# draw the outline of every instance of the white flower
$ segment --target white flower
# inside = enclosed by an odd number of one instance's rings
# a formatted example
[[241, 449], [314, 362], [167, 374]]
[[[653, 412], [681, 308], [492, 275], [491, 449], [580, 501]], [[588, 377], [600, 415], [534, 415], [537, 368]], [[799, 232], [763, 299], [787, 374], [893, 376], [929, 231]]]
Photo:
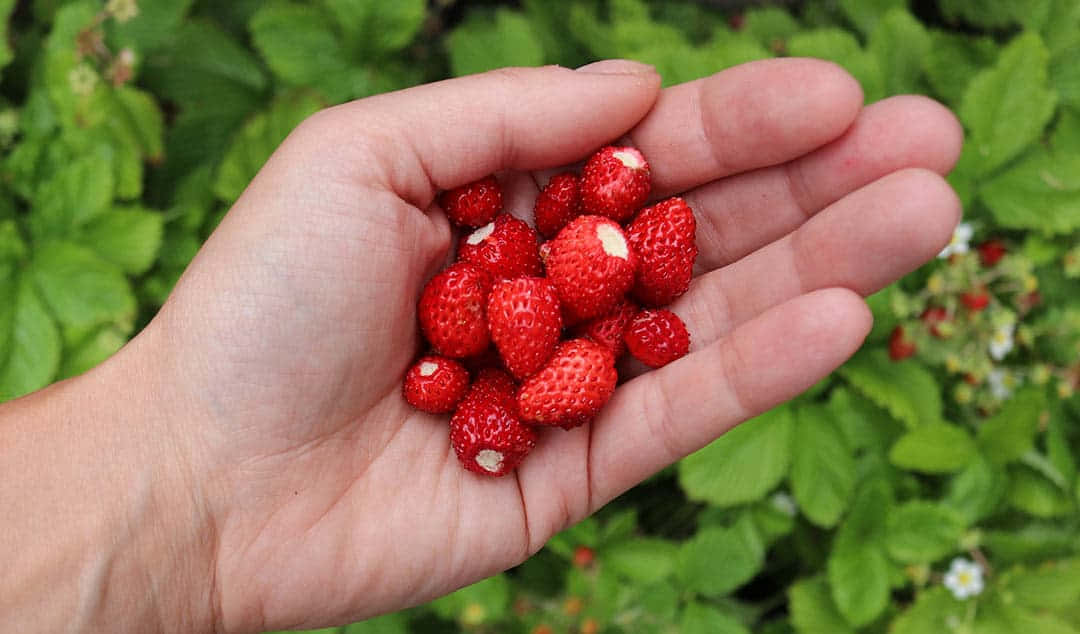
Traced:
[[979, 564], [962, 558], [956, 558], [951, 563], [949, 570], [944, 577], [944, 585], [957, 599], [962, 600], [981, 594], [984, 588], [983, 571]]
[[993, 396], [998, 399], [1003, 400], [1008, 398], [1013, 394], [1013, 389], [1016, 385], [1016, 379], [1012, 374], [1000, 369], [994, 369], [989, 372], [987, 376], [987, 383]]
[[989, 347], [989, 355], [996, 361], [1000, 361], [1013, 349], [1014, 343], [1014, 336], [1015, 324], [1006, 324], [997, 328], [991, 336]]
[[798, 511], [798, 506], [794, 499], [789, 494], [779, 491], [771, 496], [770, 503], [774, 509], [790, 517], [794, 517]]
[[969, 242], [973, 235], [973, 229], [970, 223], [962, 222], [956, 226], [949, 244], [939, 253], [937, 257], [943, 259], [947, 258], [954, 254], [967, 253], [969, 250]]

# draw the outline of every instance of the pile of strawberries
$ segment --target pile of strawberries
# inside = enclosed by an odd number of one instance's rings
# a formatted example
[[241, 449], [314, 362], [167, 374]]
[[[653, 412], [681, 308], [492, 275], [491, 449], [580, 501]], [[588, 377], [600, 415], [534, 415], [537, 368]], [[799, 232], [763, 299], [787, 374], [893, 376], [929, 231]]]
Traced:
[[681, 198], [671, 198], [643, 209], [651, 188], [649, 164], [639, 151], [630, 147], [604, 147], [585, 163], [580, 176], [570, 171], [553, 176], [538, 196], [534, 210], [536, 228], [502, 210], [502, 193], [494, 176], [442, 193], [440, 203], [453, 225], [474, 230], [460, 238], [456, 261], [432, 278], [423, 289], [418, 306], [420, 329], [431, 349], [406, 372], [403, 395], [410, 404], [426, 413], [451, 413], [450, 438], [457, 455], [466, 470], [497, 477], [514, 470], [535, 445], [537, 427], [554, 426], [569, 430], [593, 420], [613, 394], [618, 378], [615, 361], [626, 352], [651, 367], [660, 367], [688, 353], [690, 336], [681, 318], [664, 308], [689, 288], [696, 254], [694, 214]]

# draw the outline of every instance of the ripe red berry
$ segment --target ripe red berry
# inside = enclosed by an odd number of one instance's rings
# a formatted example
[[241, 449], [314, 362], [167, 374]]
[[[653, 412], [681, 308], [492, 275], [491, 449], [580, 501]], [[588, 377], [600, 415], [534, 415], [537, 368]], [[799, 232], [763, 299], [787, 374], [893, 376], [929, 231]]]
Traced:
[[911, 357], [916, 351], [916, 344], [912, 341], [906, 338], [903, 327], [898, 325], [894, 329], [891, 334], [889, 342], [889, 356], [894, 361], [899, 361]]
[[581, 180], [582, 209], [585, 214], [606, 216], [620, 223], [631, 217], [647, 200], [650, 190], [650, 168], [644, 156], [636, 148], [607, 146], [603, 148], [589, 158], [583, 168]]
[[963, 293], [960, 298], [961, 302], [972, 312], [979, 312], [986, 308], [989, 304], [990, 300], [989, 295], [985, 289], [979, 289]]
[[489, 296], [487, 306], [487, 316], [492, 339], [506, 367], [515, 377], [523, 378], [538, 371], [552, 354], [560, 338], [562, 326], [559, 301], [554, 288], [548, 279], [536, 277], [521, 277], [516, 279], [499, 281], [495, 284]]
[[517, 394], [518, 407], [523, 420], [530, 423], [558, 426], [569, 429], [591, 421], [613, 394], [617, 381], [613, 354], [601, 345], [585, 339], [571, 339], [560, 344], [552, 357], [540, 371], [524, 381]]
[[689, 334], [683, 321], [672, 311], [664, 309], [657, 310], [642, 310], [634, 318], [629, 325], [624, 336], [629, 353], [648, 366], [658, 368], [686, 355], [689, 350]]
[[487, 296], [491, 286], [490, 276], [483, 270], [469, 263], [455, 263], [431, 279], [422, 291], [418, 309], [418, 315], [422, 332], [437, 353], [454, 358], [462, 358], [482, 354], [491, 342], [485, 316]]
[[510, 407], [512, 400], [498, 396], [494, 390], [474, 387], [465, 396], [450, 421], [450, 440], [458, 459], [465, 469], [482, 475], [502, 476], [516, 468], [536, 444], [536, 433], [521, 421]]
[[500, 401], [511, 411], [517, 415], [516, 395], [519, 385], [506, 371], [496, 368], [486, 368], [479, 371], [469, 390], [475, 392], [484, 392], [486, 396], [492, 397]]
[[940, 338], [946, 338], [939, 324], [949, 321], [949, 315], [945, 308], [940, 306], [931, 306], [924, 310], [920, 317], [921, 321], [927, 326], [933, 336]]
[[609, 349], [618, 360], [626, 350], [624, 335], [630, 323], [640, 310], [638, 306], [629, 300], [622, 299], [611, 312], [579, 325], [575, 330], [578, 336], [585, 337], [602, 345]]
[[980, 244], [977, 248], [982, 264], [987, 267], [993, 267], [1007, 252], [1007, 248], [1001, 240], [996, 239], [992, 239]]
[[567, 225], [550, 244], [550, 248], [545, 264], [547, 275], [555, 287], [564, 311], [564, 317], [570, 324], [609, 313], [634, 283], [637, 260], [620, 226], [612, 220], [599, 216], [580, 216]]
[[489, 176], [477, 181], [443, 192], [439, 200], [440, 204], [450, 221], [455, 225], [467, 227], [479, 227], [492, 221], [502, 208], [503, 200], [501, 187], [493, 176]]
[[651, 306], [666, 306], [688, 290], [693, 274], [693, 265], [698, 253], [696, 245], [696, 222], [692, 211], [682, 198], [674, 197], [642, 210], [627, 228], [626, 234], [632, 249], [639, 259], [638, 272], [633, 290], [634, 297], [643, 304]]
[[435, 414], [450, 413], [464, 396], [469, 386], [469, 376], [467, 370], [458, 362], [448, 358], [436, 355], [429, 355], [421, 358], [407, 371], [403, 386], [404, 397], [409, 404], [422, 411]]
[[543, 272], [539, 252], [539, 238], [535, 230], [523, 221], [508, 214], [500, 214], [491, 222], [475, 230], [462, 238], [458, 248], [458, 260], [472, 263], [486, 270], [496, 279], [506, 279], [524, 276], [539, 276]]
[[574, 173], [564, 172], [552, 177], [539, 194], [534, 204], [534, 216], [537, 229], [540, 234], [549, 239], [555, 236], [565, 225], [581, 214], [580, 179]]
[[586, 568], [592, 565], [595, 558], [595, 553], [593, 549], [584, 545], [578, 545], [573, 552], [572, 562], [575, 567], [580, 568]]

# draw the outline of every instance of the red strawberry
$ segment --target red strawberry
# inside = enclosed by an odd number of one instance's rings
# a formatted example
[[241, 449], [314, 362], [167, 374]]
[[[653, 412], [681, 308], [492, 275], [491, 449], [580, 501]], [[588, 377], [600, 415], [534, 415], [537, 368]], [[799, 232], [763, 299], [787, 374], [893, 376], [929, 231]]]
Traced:
[[627, 237], [639, 261], [638, 273], [632, 293], [641, 303], [652, 306], [663, 306], [671, 303], [688, 289], [693, 273], [693, 265], [698, 252], [696, 245], [696, 222], [692, 211], [682, 198], [674, 197], [642, 210], [626, 229]]
[[659, 310], [642, 310], [632, 320], [624, 336], [628, 350], [633, 356], [650, 367], [658, 368], [686, 355], [689, 350], [689, 334], [683, 321], [671, 310], [661, 309]]
[[992, 239], [980, 244], [977, 248], [982, 264], [987, 267], [993, 267], [1007, 252], [1007, 248], [1003, 242], [997, 239]]
[[424, 288], [419, 302], [418, 313], [421, 330], [437, 353], [454, 358], [462, 358], [482, 354], [491, 342], [485, 317], [486, 299], [491, 286], [490, 276], [483, 270], [470, 263], [455, 263], [432, 278]]
[[580, 325], [576, 330], [577, 334], [596, 342], [608, 348], [617, 359], [623, 355], [626, 349], [624, 335], [630, 323], [639, 311], [639, 307], [629, 300], [622, 299], [611, 312], [604, 316], [595, 318]]
[[486, 270], [497, 279], [512, 278], [523, 276], [539, 276], [543, 272], [539, 252], [539, 239], [537, 234], [527, 223], [508, 214], [500, 214], [495, 220], [475, 230], [463, 238], [459, 243], [458, 260], [472, 263]]
[[903, 327], [898, 325], [894, 329], [891, 334], [889, 342], [889, 356], [894, 361], [900, 361], [908, 358], [915, 354], [916, 350], [916, 344], [912, 341], [906, 338]]
[[465, 394], [469, 386], [469, 375], [463, 365], [449, 358], [435, 355], [429, 355], [421, 358], [407, 371], [403, 386], [404, 397], [409, 404], [422, 411], [435, 414], [450, 413]]
[[590, 547], [583, 545], [578, 545], [573, 552], [572, 562], [575, 567], [580, 568], [587, 568], [591, 566], [595, 559], [595, 551]]
[[986, 308], [989, 304], [990, 299], [988, 294], [985, 289], [978, 289], [963, 293], [960, 298], [961, 302], [972, 312], [978, 312]]
[[650, 168], [644, 156], [636, 148], [608, 146], [600, 150], [587, 161], [583, 168], [581, 180], [581, 194], [583, 213], [606, 216], [620, 223], [632, 216], [647, 200], [650, 190]]
[[450, 221], [456, 225], [468, 227], [479, 227], [492, 221], [501, 209], [503, 204], [501, 187], [492, 175], [442, 193], [439, 200], [440, 204]]
[[487, 391], [490, 395], [502, 400], [511, 410], [516, 413], [516, 393], [519, 386], [509, 374], [503, 370], [496, 368], [484, 368], [478, 372], [470, 388], [474, 391], [479, 390]]
[[585, 339], [571, 339], [560, 344], [552, 357], [540, 371], [524, 381], [517, 394], [518, 406], [523, 420], [530, 423], [559, 426], [569, 430], [592, 420], [612, 395], [617, 381], [613, 354], [601, 345]]
[[492, 339], [510, 373], [519, 378], [524, 378], [538, 371], [552, 354], [560, 337], [562, 326], [559, 301], [554, 288], [549, 280], [537, 277], [521, 277], [516, 279], [497, 282], [490, 293], [487, 305], [487, 316]]
[[534, 207], [534, 214], [537, 231], [546, 238], [552, 238], [568, 223], [574, 218], [581, 215], [580, 179], [574, 173], [564, 172], [552, 177], [537, 197]]
[[456, 454], [464, 468], [475, 473], [491, 476], [502, 476], [516, 468], [536, 444], [536, 433], [521, 421], [511, 407], [512, 399], [499, 395], [498, 389], [486, 388], [481, 384], [470, 389], [452, 417], [450, 423], [450, 440]]
[[925, 309], [920, 316], [921, 321], [927, 326], [933, 336], [940, 338], [946, 338], [939, 324], [949, 321], [949, 315], [945, 308], [940, 306], [932, 306]]
[[550, 242], [551, 246], [545, 262], [548, 277], [554, 285], [564, 310], [564, 317], [571, 323], [609, 313], [634, 283], [637, 260], [618, 224], [607, 218], [589, 215], [579, 217], [572, 221]]

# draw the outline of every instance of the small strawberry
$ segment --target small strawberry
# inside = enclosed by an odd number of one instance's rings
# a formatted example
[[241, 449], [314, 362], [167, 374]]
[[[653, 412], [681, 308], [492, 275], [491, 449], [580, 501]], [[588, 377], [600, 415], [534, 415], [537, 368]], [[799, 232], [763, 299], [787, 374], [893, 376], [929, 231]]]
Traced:
[[620, 226], [612, 220], [599, 216], [579, 216], [572, 221], [550, 242], [551, 246], [545, 262], [547, 276], [554, 285], [564, 310], [564, 317], [572, 323], [609, 313], [634, 283], [637, 260]]
[[1007, 248], [1001, 240], [995, 239], [991, 239], [979, 245], [977, 248], [982, 264], [986, 267], [993, 267], [1007, 252]]
[[989, 295], [984, 287], [963, 293], [960, 298], [961, 302], [972, 312], [978, 312], [983, 310], [989, 305], [990, 299]]
[[696, 223], [693, 212], [682, 198], [674, 197], [642, 210], [626, 229], [627, 238], [639, 260], [638, 273], [632, 293], [642, 303], [651, 306], [666, 306], [688, 290], [693, 274], [693, 265], [698, 253], [696, 245]]
[[524, 276], [539, 276], [543, 272], [539, 252], [539, 239], [537, 233], [525, 222], [508, 214], [500, 214], [491, 222], [475, 230], [461, 239], [458, 249], [458, 260], [472, 263], [486, 270], [496, 279], [506, 279]]
[[536, 444], [536, 433], [520, 420], [512, 407], [513, 399], [503, 394], [497, 386], [482, 384], [478, 378], [478, 385], [474, 385], [465, 396], [450, 421], [450, 440], [456, 454], [464, 468], [475, 473], [491, 476], [502, 476], [516, 468]]
[[916, 350], [916, 343], [906, 338], [903, 327], [899, 325], [895, 327], [890, 336], [889, 345], [889, 356], [894, 361], [900, 361], [908, 358], [915, 354]]
[[553, 237], [567, 224], [574, 218], [581, 214], [580, 178], [572, 172], [565, 172], [553, 176], [539, 194], [534, 204], [534, 216], [537, 229], [540, 234], [549, 239]]
[[613, 394], [617, 381], [617, 374], [612, 353], [599, 344], [585, 339], [571, 339], [560, 344], [553, 355], [541, 370], [524, 381], [517, 394], [518, 407], [524, 421], [537, 424], [559, 426], [565, 429], [570, 429], [591, 421]]
[[468, 263], [455, 263], [432, 278], [423, 289], [418, 308], [418, 315], [422, 332], [437, 353], [454, 358], [461, 358], [478, 355], [484, 352], [491, 340], [485, 317], [487, 295], [491, 287], [490, 275], [475, 265]]
[[583, 545], [578, 545], [573, 552], [572, 562], [575, 567], [581, 569], [590, 567], [595, 559], [595, 551], [590, 547]]
[[606, 216], [620, 223], [628, 219], [647, 200], [651, 187], [649, 166], [644, 156], [636, 148], [608, 146], [600, 150], [588, 159], [582, 170], [581, 187], [582, 210], [586, 214]]
[[658, 368], [686, 355], [690, 344], [689, 334], [683, 321], [672, 311], [664, 309], [657, 310], [642, 310], [634, 318], [628, 327], [624, 336], [628, 350], [635, 358], [653, 368]]
[[448, 358], [436, 355], [429, 355], [421, 358], [407, 371], [403, 386], [404, 397], [409, 404], [422, 411], [434, 414], [440, 414], [452, 412], [465, 394], [469, 386], [469, 376], [467, 370], [458, 362]]
[[944, 307], [938, 306], [932, 306], [925, 309], [920, 316], [920, 320], [927, 326], [932, 335], [938, 338], [946, 338], [947, 334], [947, 329], [941, 326], [950, 320], [948, 313]]
[[496, 283], [489, 296], [487, 306], [487, 316], [492, 339], [509, 372], [519, 378], [524, 378], [538, 371], [552, 354], [560, 337], [562, 326], [559, 301], [554, 288], [548, 279], [536, 277], [522, 277], [511, 280], [503, 280]]
[[595, 318], [578, 326], [575, 331], [578, 336], [585, 337], [606, 347], [612, 352], [616, 359], [620, 358], [626, 351], [624, 335], [630, 323], [639, 311], [639, 307], [629, 300], [622, 299], [611, 312], [603, 316]]
[[450, 221], [455, 225], [467, 227], [479, 227], [492, 221], [502, 208], [503, 202], [502, 191], [500, 186], [493, 176], [489, 176], [477, 181], [443, 192], [439, 199], [440, 204]]

